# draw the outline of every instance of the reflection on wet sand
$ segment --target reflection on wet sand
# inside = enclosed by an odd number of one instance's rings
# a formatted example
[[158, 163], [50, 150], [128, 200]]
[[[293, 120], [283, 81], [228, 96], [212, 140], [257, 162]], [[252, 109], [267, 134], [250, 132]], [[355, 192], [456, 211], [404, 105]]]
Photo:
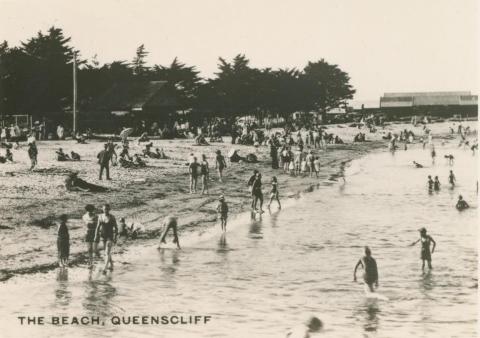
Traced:
[[56, 286], [54, 290], [55, 296], [55, 305], [62, 307], [67, 307], [70, 303], [72, 299], [72, 292], [68, 290], [68, 268], [58, 268], [56, 276], [56, 282], [57, 280]]
[[81, 305], [88, 315], [96, 316], [109, 317], [117, 312], [118, 307], [113, 304], [113, 300], [117, 293], [116, 288], [112, 286], [112, 274], [103, 275], [100, 271], [89, 270], [88, 279], [84, 284], [85, 295]]

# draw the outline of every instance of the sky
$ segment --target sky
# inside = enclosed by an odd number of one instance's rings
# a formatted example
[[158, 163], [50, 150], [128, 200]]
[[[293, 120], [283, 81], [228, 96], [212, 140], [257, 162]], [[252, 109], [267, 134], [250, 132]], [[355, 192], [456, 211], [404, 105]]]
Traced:
[[330, 63], [336, 64], [350, 75], [352, 84], [356, 90], [355, 102], [376, 103], [384, 92], [468, 90], [478, 95], [479, 81], [479, 0], [295, 0], [174, 0], [84, 0], [80, 1], [58, 0], [0, 0], [0, 41], [7, 40], [12, 47], [53, 26], [62, 28], [67, 36], [72, 37], [71, 44], [81, 52], [81, 56], [88, 59], [96, 55], [101, 64], [123, 59], [131, 62], [138, 46], [143, 43], [149, 53], [147, 60], [149, 65], [157, 64], [168, 65], [175, 57], [189, 65], [195, 65], [204, 77], [211, 77], [217, 69], [218, 56], [229, 59], [240, 53], [245, 54], [255, 67], [290, 68], [303, 68], [308, 62], [323, 59]]

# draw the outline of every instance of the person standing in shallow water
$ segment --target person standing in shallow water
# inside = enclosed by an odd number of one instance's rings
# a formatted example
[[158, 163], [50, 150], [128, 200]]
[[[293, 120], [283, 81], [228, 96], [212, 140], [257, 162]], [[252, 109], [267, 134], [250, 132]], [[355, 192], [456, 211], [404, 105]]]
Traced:
[[456, 179], [454, 174], [452, 170], [450, 170], [449, 178], [448, 179], [450, 184], [452, 188], [455, 186]]
[[70, 250], [69, 233], [67, 225], [67, 216], [64, 214], [60, 216], [60, 222], [57, 233], [57, 246], [58, 252], [59, 266], [65, 267], [68, 266], [69, 252]]
[[371, 256], [371, 251], [368, 245], [365, 249], [365, 256], [360, 259], [357, 263], [354, 269], [354, 282], [357, 282], [356, 274], [358, 267], [361, 266], [364, 270], [363, 278], [365, 285], [369, 287], [370, 292], [374, 292], [373, 284], [377, 289], [379, 284], [378, 281], [378, 272], [376, 260]]
[[[425, 261], [427, 261], [429, 269], [433, 269], [432, 267], [431, 260], [431, 256], [434, 252], [436, 245], [436, 243], [431, 236], [427, 234], [427, 232], [426, 228], [422, 227], [423, 228], [419, 229], [420, 234], [420, 238], [416, 241], [411, 244], [412, 247], [420, 241], [421, 243], [421, 252], [422, 268], [422, 272], [424, 269], [425, 265]], [[432, 249], [430, 251], [430, 244], [433, 243]]]
[[440, 189], [440, 184], [438, 176], [435, 176], [434, 185], [433, 183], [434, 189], [435, 191], [439, 191]]
[[177, 218], [172, 216], [167, 216], [164, 221], [163, 226], [164, 229], [160, 239], [160, 243], [166, 244], [166, 240], [165, 239], [170, 229], [172, 229], [174, 238], [172, 243], [176, 244], [178, 249], [180, 249], [180, 247], [178, 235], [178, 227]]
[[97, 255], [98, 246], [98, 242], [99, 241], [95, 242], [95, 234], [98, 218], [94, 213], [95, 209], [94, 205], [88, 204], [85, 208], [86, 212], [82, 218], [87, 228], [85, 239], [86, 244], [87, 242], [88, 258], [88, 265], [91, 266], [93, 265], [93, 254]]
[[270, 200], [268, 204], [268, 208], [270, 208], [272, 202], [275, 200], [277, 201], [279, 209], [281, 209], [281, 204], [279, 199], [278, 182], [276, 176], [272, 177], [271, 186], [270, 196]]
[[434, 181], [432, 179], [431, 175], [428, 175], [428, 190], [431, 191], [433, 190], [434, 185]]
[[114, 216], [110, 212], [110, 205], [106, 203], [103, 207], [103, 214], [98, 216], [97, 226], [94, 240], [96, 243], [99, 239], [99, 235], [102, 238], [105, 252], [104, 255], [105, 261], [104, 272], [105, 274], [107, 269], [113, 270], [112, 249], [117, 240], [118, 232], [118, 228], [116, 220]]
[[457, 200], [456, 206], [457, 210], [461, 211], [469, 208], [470, 207], [466, 201], [464, 200], [463, 199], [462, 195], [459, 195], [458, 198], [458, 202]]
[[202, 161], [200, 164], [201, 171], [202, 191], [202, 195], [206, 193], [207, 195], [208, 193], [208, 189], [209, 169], [209, 165], [207, 160], [206, 155], [203, 154], [202, 157]]
[[193, 162], [189, 164], [190, 185], [190, 194], [196, 193], [197, 185], [198, 178], [200, 165], [199, 164], [196, 157], [193, 157]]
[[217, 213], [221, 223], [221, 228], [224, 233], [226, 230], [227, 221], [228, 215], [228, 204], [227, 204], [223, 195], [219, 196], [219, 201], [217, 207]]

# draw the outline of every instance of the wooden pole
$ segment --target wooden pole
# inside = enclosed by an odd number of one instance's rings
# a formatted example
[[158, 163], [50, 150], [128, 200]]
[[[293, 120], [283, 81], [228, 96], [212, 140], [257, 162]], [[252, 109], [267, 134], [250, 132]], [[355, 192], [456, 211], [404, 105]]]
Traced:
[[76, 62], [76, 52], [74, 52], [73, 63], [73, 133], [75, 137], [75, 135], [77, 131], [77, 74], [76, 67], [77, 69]]

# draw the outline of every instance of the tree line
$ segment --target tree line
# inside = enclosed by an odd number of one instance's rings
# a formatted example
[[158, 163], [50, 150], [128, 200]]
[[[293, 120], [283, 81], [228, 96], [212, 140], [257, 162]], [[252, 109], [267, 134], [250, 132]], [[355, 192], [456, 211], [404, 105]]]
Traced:
[[98, 111], [98, 98], [115, 84], [164, 80], [172, 90], [178, 111], [188, 111], [198, 116], [234, 117], [248, 115], [264, 116], [275, 115], [288, 116], [293, 113], [315, 111], [323, 113], [331, 108], [340, 106], [353, 97], [355, 90], [350, 83], [350, 76], [337, 65], [328, 63], [323, 59], [309, 63], [302, 69], [277, 69], [252, 67], [248, 58], [241, 53], [230, 60], [218, 58], [218, 69], [212, 78], [201, 78], [196, 66], [186, 65], [176, 58], [168, 65], [159, 65], [147, 66], [148, 51], [143, 44], [138, 47], [132, 61], [120, 60], [100, 65], [95, 56], [89, 60], [82, 59], [80, 51], [73, 49], [70, 37], [65, 37], [63, 30], [52, 26], [47, 32], [40, 32], [18, 46], [11, 47], [6, 40], [0, 44], [0, 113], [4, 115], [15, 114], [27, 114], [51, 118], [62, 118], [72, 107], [72, 62], [76, 54], [78, 69], [78, 110], [83, 114]]

